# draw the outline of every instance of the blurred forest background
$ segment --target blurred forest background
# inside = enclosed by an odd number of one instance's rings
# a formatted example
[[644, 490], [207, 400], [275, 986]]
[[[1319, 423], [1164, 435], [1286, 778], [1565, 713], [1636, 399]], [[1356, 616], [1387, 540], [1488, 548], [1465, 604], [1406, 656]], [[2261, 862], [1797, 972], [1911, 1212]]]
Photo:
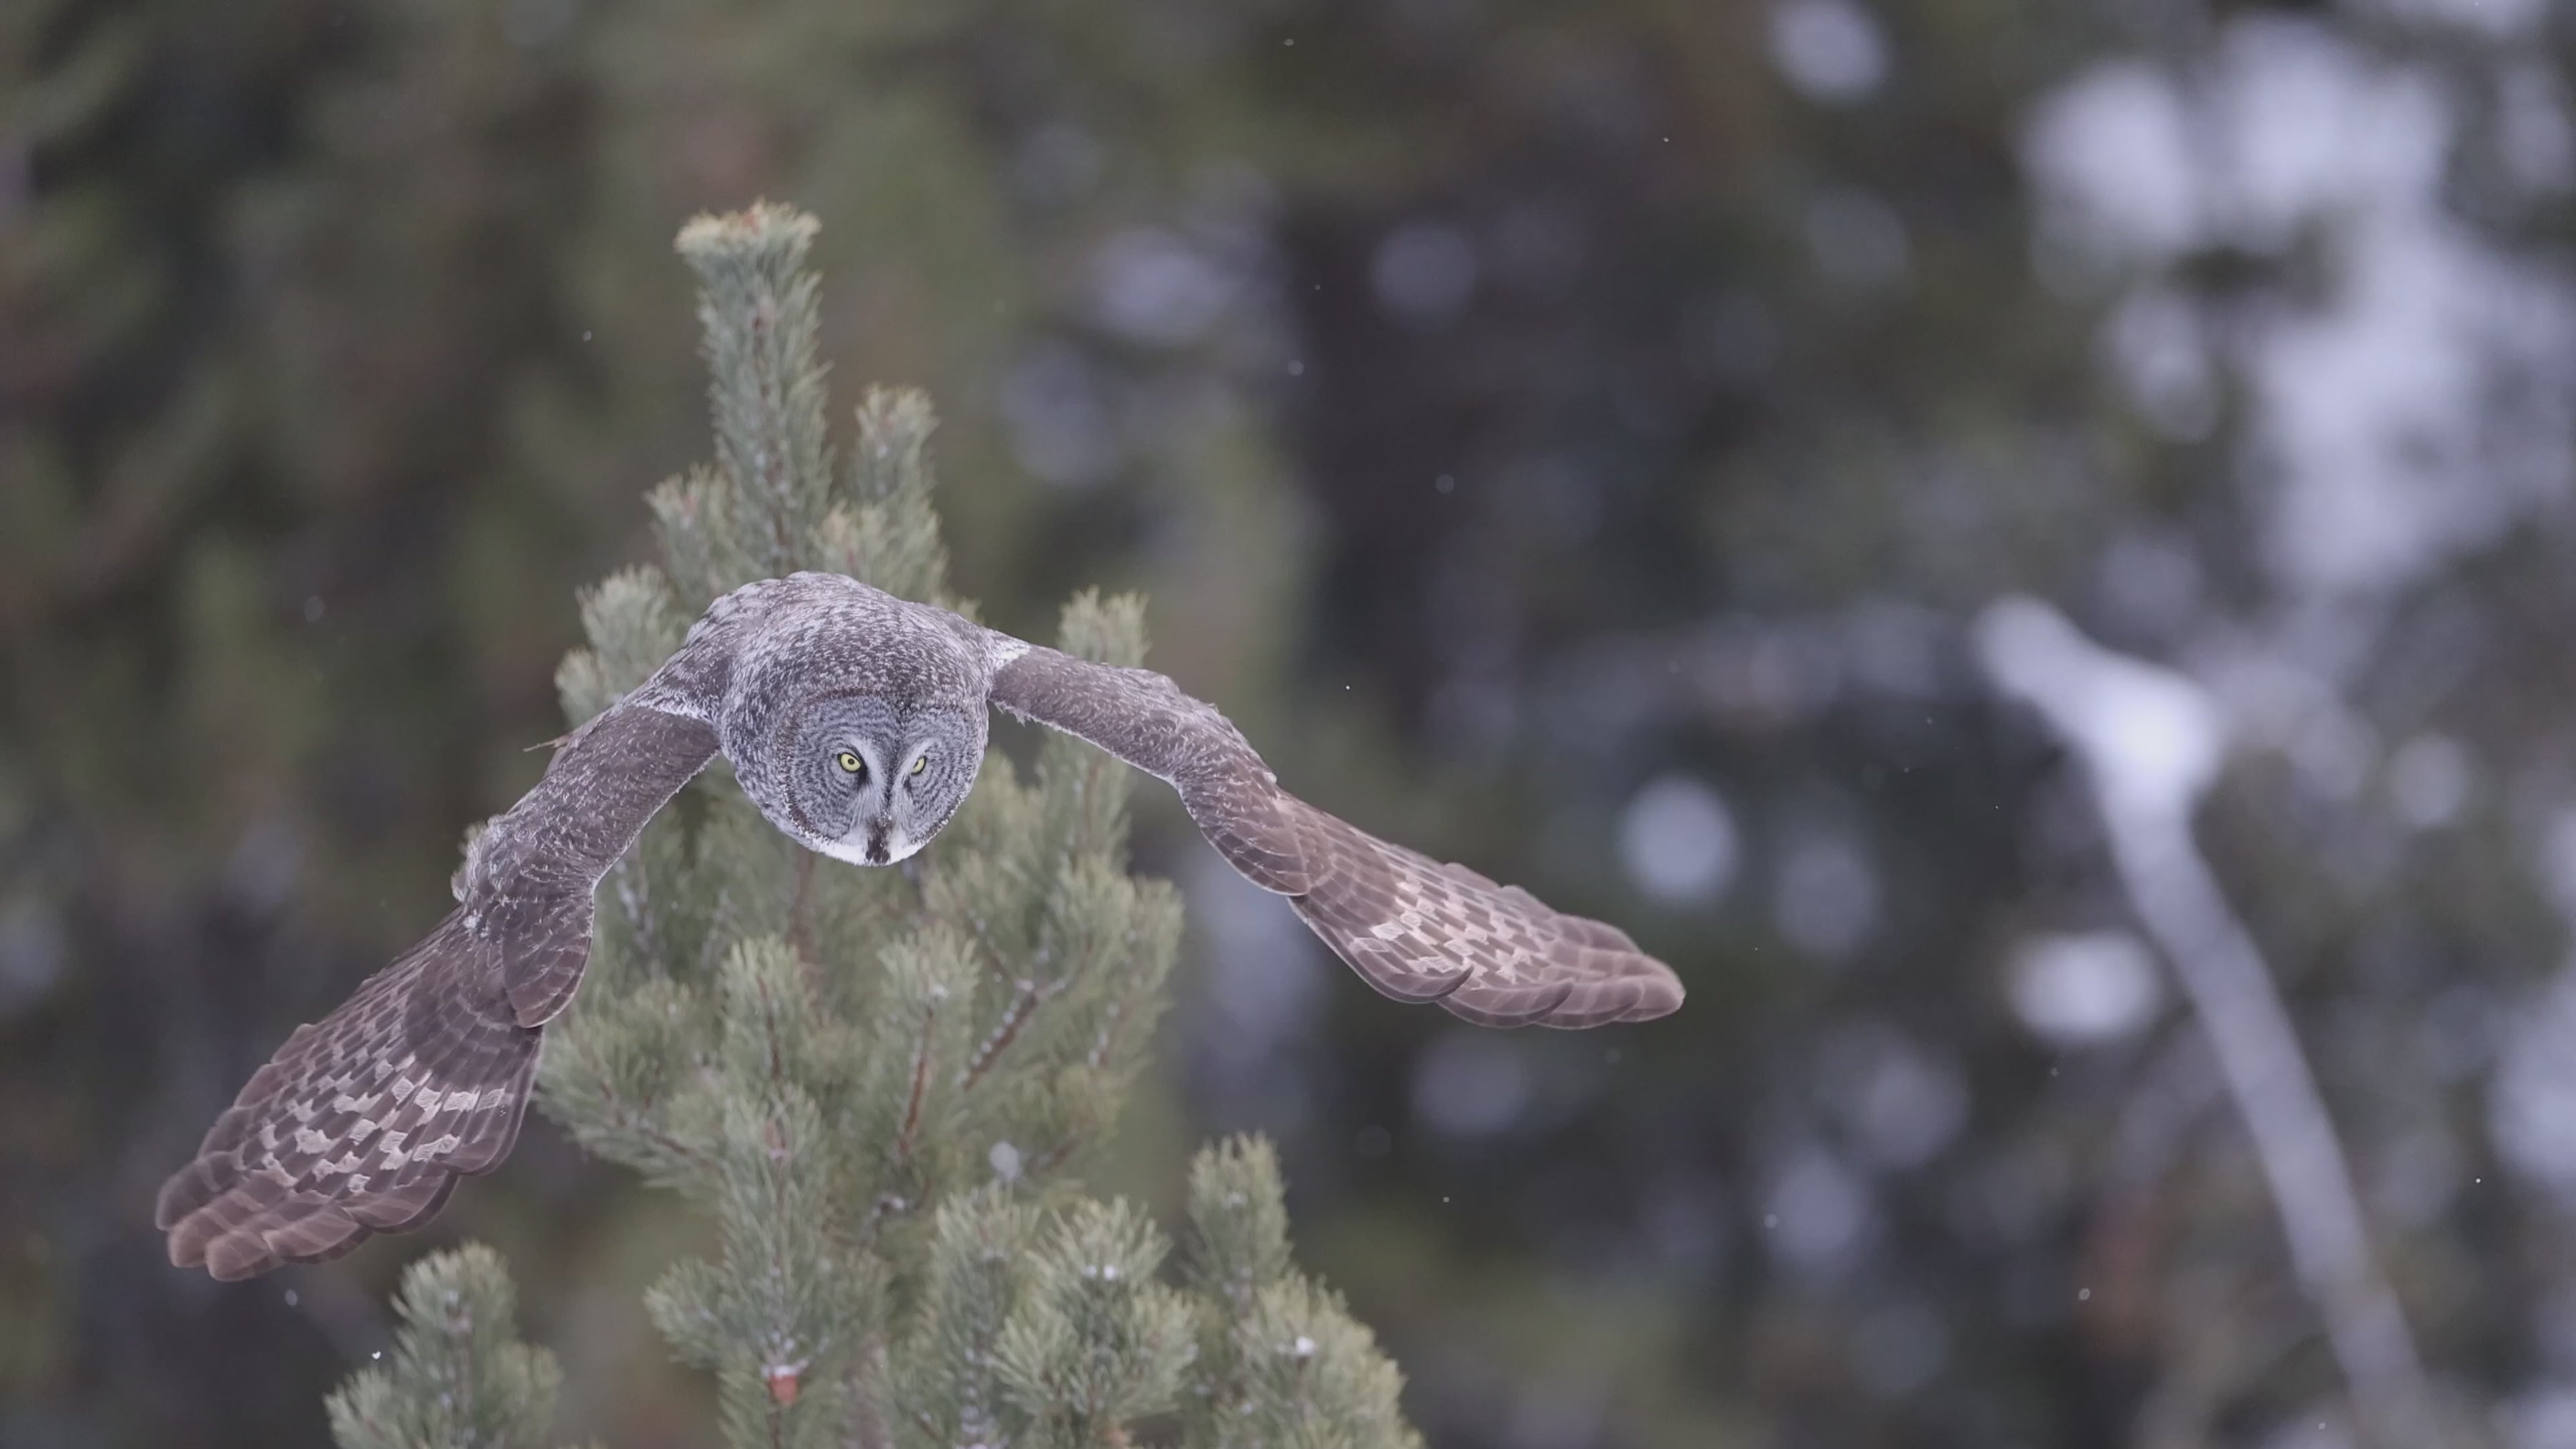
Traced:
[[930, 389], [956, 582], [998, 626], [1043, 635], [1076, 585], [1148, 589], [1157, 665], [1232, 713], [1296, 791], [1381, 831], [1627, 925], [1692, 987], [1680, 1016], [1598, 1034], [1486, 1034], [1375, 998], [1141, 791], [1139, 863], [1188, 891], [1183, 993], [1111, 1182], [1171, 1213], [1190, 1146], [1239, 1127], [1280, 1139], [1299, 1244], [1411, 1374], [1406, 1407], [1437, 1446], [2353, 1445], [2348, 1395], [2203, 1032], [2135, 918], [2082, 770], [1979, 669], [1972, 626], [1998, 596], [2036, 594], [2105, 645], [2180, 670], [2214, 701], [2232, 742], [2198, 837], [2277, 979], [2342, 1140], [2369, 1233], [2436, 1388], [2502, 1445], [2576, 1443], [2576, 273], [2575, 15], [2544, 0], [1911, 0], [1095, 0], [1085, 6], [907, 0], [13, 0], [0, 7], [0, 1445], [319, 1445], [322, 1392], [388, 1340], [385, 1290], [429, 1243], [481, 1236], [513, 1262], [529, 1335], [565, 1358], [564, 1433], [631, 1447], [699, 1442], [705, 1386], [665, 1363], [635, 1294], [700, 1228], [534, 1116], [520, 1154], [419, 1238], [235, 1287], [165, 1265], [151, 1196], [258, 1060], [436, 918], [461, 832], [536, 778], [579, 586], [647, 549], [642, 490], [706, 450], [681, 220], [767, 194], [814, 211], [839, 418], [869, 380]]

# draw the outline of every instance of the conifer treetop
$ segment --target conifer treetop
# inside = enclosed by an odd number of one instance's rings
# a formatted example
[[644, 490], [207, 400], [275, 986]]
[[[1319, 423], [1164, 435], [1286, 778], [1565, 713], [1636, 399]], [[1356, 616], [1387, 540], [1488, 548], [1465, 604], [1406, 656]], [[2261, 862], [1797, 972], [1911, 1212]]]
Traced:
[[[809, 854], [769, 827], [722, 769], [700, 776], [601, 881], [590, 985], [549, 1031], [537, 1102], [585, 1147], [683, 1195], [714, 1218], [714, 1254], [673, 1265], [645, 1298], [676, 1358], [715, 1376], [723, 1438], [738, 1448], [1124, 1445], [1139, 1418], [1174, 1414], [1191, 1446], [1405, 1446], [1415, 1442], [1394, 1409], [1400, 1378], [1339, 1303], [1291, 1267], [1276, 1163], [1266, 1144], [1240, 1139], [1208, 1150], [1193, 1168], [1188, 1266], [1167, 1274], [1171, 1240], [1139, 1210], [1085, 1196], [1079, 1182], [1143, 1065], [1181, 931], [1177, 893], [1126, 873], [1126, 767], [1071, 737], [1051, 736], [1025, 772], [996, 751], [936, 849], [905, 870], [854, 870]], [[698, 274], [717, 458], [653, 491], [662, 558], [615, 574], [581, 598], [586, 643], [557, 674], [567, 718], [579, 724], [658, 668], [709, 599], [748, 580], [803, 568], [839, 571], [905, 597], [949, 602], [928, 445], [936, 418], [919, 392], [868, 390], [848, 468], [839, 468], [825, 428], [828, 383], [815, 349], [818, 288], [802, 263], [817, 229], [801, 212], [768, 205], [688, 224], [678, 250]], [[417, 1267], [403, 1302], [405, 1356], [354, 1378], [332, 1408], [346, 1449], [536, 1442], [553, 1382], [550, 1360], [507, 1339], [508, 1282], [495, 1256], [478, 1248]], [[1141, 600], [1082, 594], [1065, 607], [1059, 647], [1085, 658], [1135, 665], [1146, 653]], [[450, 1300], [475, 1307], [454, 1329], [436, 1313]], [[401, 1436], [454, 1423], [470, 1430], [443, 1440]]]

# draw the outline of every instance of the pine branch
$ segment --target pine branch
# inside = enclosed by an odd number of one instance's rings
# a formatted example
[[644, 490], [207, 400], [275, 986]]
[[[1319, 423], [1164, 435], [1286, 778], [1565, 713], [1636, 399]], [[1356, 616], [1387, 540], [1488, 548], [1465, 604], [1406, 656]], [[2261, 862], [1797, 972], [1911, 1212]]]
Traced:
[[740, 214], [696, 219], [681, 231], [676, 247], [699, 276], [703, 294], [700, 309], [718, 454], [736, 537], [767, 574], [782, 574], [800, 566], [805, 544], [827, 509], [831, 470], [825, 422], [825, 371], [817, 356], [819, 325], [818, 286], [801, 265], [818, 227], [810, 217], [764, 203]]
[[1315, 1284], [1291, 1267], [1283, 1184], [1272, 1146], [1258, 1138], [1238, 1137], [1202, 1150], [1192, 1164], [1188, 1208], [1196, 1248], [1188, 1279], [1198, 1313], [1199, 1361], [1186, 1442], [1194, 1446], [1306, 1445], [1374, 1449], [1418, 1443], [1396, 1406], [1403, 1378], [1337, 1296]]
[[1032, 1443], [1057, 1449], [1123, 1442], [1123, 1427], [1134, 1419], [1172, 1407], [1194, 1351], [1189, 1308], [1179, 1294], [1153, 1281], [1167, 1247], [1159, 1231], [1121, 1203], [1085, 1203], [1059, 1217], [1031, 1260], [1027, 1288], [1004, 1325], [995, 1352], [1000, 1380]]
[[391, 1361], [354, 1374], [326, 1403], [333, 1434], [341, 1449], [519, 1449], [540, 1444], [550, 1421], [561, 1376], [551, 1354], [517, 1341], [514, 1324], [514, 1290], [500, 1256], [479, 1244], [425, 1257], [406, 1269], [395, 1305], [401, 1323]]

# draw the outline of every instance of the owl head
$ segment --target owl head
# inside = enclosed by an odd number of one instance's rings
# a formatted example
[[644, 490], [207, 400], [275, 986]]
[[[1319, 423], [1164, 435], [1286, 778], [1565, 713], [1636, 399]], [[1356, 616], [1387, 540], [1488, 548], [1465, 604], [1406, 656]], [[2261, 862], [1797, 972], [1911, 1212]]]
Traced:
[[947, 823], [974, 783], [988, 738], [989, 718], [984, 708], [903, 707], [873, 693], [828, 692], [808, 697], [790, 712], [780, 733], [781, 754], [776, 760], [784, 800], [762, 799], [763, 809], [779, 828], [817, 852], [862, 865], [888, 865], [913, 855]]

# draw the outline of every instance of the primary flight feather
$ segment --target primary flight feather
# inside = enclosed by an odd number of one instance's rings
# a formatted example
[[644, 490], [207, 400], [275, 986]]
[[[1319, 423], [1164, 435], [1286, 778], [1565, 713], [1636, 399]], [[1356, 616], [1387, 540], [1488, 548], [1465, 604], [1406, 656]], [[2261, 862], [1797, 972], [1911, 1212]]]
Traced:
[[156, 1215], [174, 1261], [228, 1280], [341, 1255], [376, 1233], [416, 1228], [441, 1209], [459, 1177], [491, 1170], [511, 1151], [530, 1091], [543, 1027], [568, 1004], [589, 957], [595, 886], [661, 808], [721, 750], [763, 816], [804, 847], [862, 865], [887, 865], [919, 851], [952, 817], [981, 768], [993, 708], [1070, 733], [1173, 785], [1192, 820], [1236, 871], [1277, 895], [1375, 988], [1400, 1000], [1433, 1001], [1477, 1024], [1582, 1027], [1663, 1016], [1683, 1000], [1678, 979], [1611, 925], [1557, 913], [1525, 892], [1378, 839], [1282, 791], [1258, 754], [1220, 713], [1155, 672], [1086, 662], [829, 573], [757, 581], [717, 600], [650, 680], [563, 740], [539, 784], [474, 840], [457, 882], [457, 909], [327, 1018], [299, 1028], [211, 1127], [195, 1158], [163, 1185]]

